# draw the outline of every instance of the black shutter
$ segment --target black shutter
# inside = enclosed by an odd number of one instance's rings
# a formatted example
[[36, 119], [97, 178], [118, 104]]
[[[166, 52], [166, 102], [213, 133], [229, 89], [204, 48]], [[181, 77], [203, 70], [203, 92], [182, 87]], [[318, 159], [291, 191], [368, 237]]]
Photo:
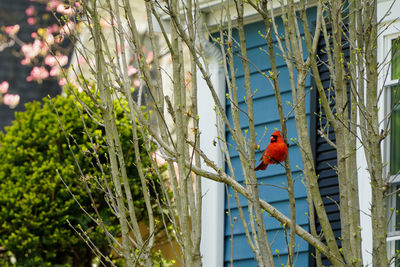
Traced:
[[[337, 166], [337, 154], [335, 149], [324, 139], [317, 133], [321, 127], [326, 125], [327, 120], [319, 101], [319, 97], [314, 80], [312, 83], [313, 88], [311, 96], [311, 125], [310, 130], [315, 162], [316, 172], [319, 177], [318, 183], [323, 201], [330, 223], [340, 249], [341, 245], [340, 237], [341, 235], [341, 227], [339, 206], [340, 202], [339, 191], [339, 184], [337, 174], [333, 167]], [[318, 70], [327, 96], [331, 101], [330, 106], [334, 110], [334, 91], [328, 89], [333, 87], [333, 82], [330, 76], [330, 72], [327, 66], [328, 58], [325, 49], [326, 44], [322, 33], [318, 45], [317, 55], [319, 62]], [[350, 47], [347, 40], [347, 36], [343, 36], [343, 46], [342, 48], [346, 61], [350, 59]], [[331, 125], [324, 133], [329, 133], [329, 138], [333, 143], [337, 142]], [[316, 266], [314, 255], [316, 250], [310, 246], [310, 266]], [[325, 266], [330, 266], [333, 264], [322, 254], [322, 264]], [[321, 233], [321, 227], [317, 217], [316, 222], [317, 233]], [[328, 33], [331, 33], [332, 29], [328, 28]], [[330, 40], [330, 45], [332, 48], [332, 40]]]

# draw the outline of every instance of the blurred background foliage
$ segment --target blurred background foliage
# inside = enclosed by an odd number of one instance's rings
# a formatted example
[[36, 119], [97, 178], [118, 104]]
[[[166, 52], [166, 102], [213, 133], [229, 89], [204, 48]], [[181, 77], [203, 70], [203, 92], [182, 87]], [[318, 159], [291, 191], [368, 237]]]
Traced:
[[[110, 178], [104, 129], [92, 120], [72, 94], [58, 96], [50, 100], [46, 98], [41, 102], [26, 103], [26, 111], [15, 113], [16, 118], [12, 125], [6, 128], [6, 134], [0, 133], [0, 242], [3, 250], [0, 254], [0, 266], [9, 266], [11, 256], [16, 259], [15, 266], [90, 266], [95, 256], [84, 240], [89, 238], [104, 255], [108, 255], [116, 264], [118, 257], [111, 250], [104, 232], [78, 205], [77, 200], [93, 218], [97, 218], [85, 186], [86, 183], [94, 199], [98, 210], [108, 230], [115, 236], [120, 236], [116, 215], [112, 213], [112, 207], [106, 183], [112, 188], [112, 182]], [[138, 218], [144, 220], [144, 201], [140, 188], [140, 181], [134, 162], [133, 145], [131, 141], [131, 129], [128, 116], [117, 102], [116, 115], [122, 148], [124, 152], [132, 192]], [[77, 95], [94, 113], [90, 116], [95, 117], [100, 116], [100, 110], [95, 107], [92, 101], [82, 94]], [[144, 166], [150, 166], [150, 158], [143, 148], [142, 158]], [[149, 178], [157, 184], [157, 179], [149, 168], [144, 171]], [[143, 145], [143, 138], [139, 132], [140, 144]], [[68, 147], [66, 136], [67, 136], [72, 147]], [[80, 167], [75, 164], [74, 157], [76, 157]], [[69, 190], [74, 194], [75, 201]], [[158, 255], [157, 259], [162, 260]]]

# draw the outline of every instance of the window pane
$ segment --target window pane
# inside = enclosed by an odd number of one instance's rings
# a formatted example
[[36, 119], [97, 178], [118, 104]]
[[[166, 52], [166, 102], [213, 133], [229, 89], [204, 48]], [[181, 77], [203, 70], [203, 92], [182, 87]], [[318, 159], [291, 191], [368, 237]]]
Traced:
[[[395, 185], [392, 185], [390, 191], [392, 195], [388, 197], [389, 204], [388, 208], [389, 208], [388, 212], [390, 220], [388, 226], [388, 232], [390, 237], [398, 237], [400, 229], [400, 185], [399, 184]], [[399, 239], [388, 242], [388, 257], [391, 258], [399, 253], [400, 249], [400, 241]], [[400, 267], [400, 258], [397, 256], [392, 262], [391, 267]]]
[[391, 152], [390, 163], [391, 169], [390, 171], [392, 175], [399, 173], [400, 169], [400, 103], [400, 86], [393, 86], [391, 89], [391, 100], [393, 111], [391, 118], [391, 123], [390, 154]]
[[[396, 199], [395, 215], [394, 213], [395, 219], [395, 224], [394, 228], [395, 231], [399, 231], [400, 229], [400, 192], [399, 194], [400, 185], [397, 185], [395, 190], [398, 192], [394, 195], [396, 195]], [[394, 253], [398, 254], [398, 253], [400, 250], [400, 240], [396, 240], [398, 241], [395, 241], [395, 249]], [[400, 267], [400, 259], [398, 256], [395, 260], [395, 267]]]
[[[394, 217], [395, 215], [395, 220], [394, 231], [399, 231], [400, 229], [400, 194], [399, 189], [400, 191], [400, 185], [397, 185], [395, 189], [396, 190], [396, 194], [395, 199], [396, 197], [395, 204], [395, 212]], [[397, 250], [398, 242], [398, 241], [396, 241], [396, 248]], [[400, 246], [400, 243], [399, 244]]]
[[392, 64], [391, 79], [394, 80], [399, 79], [400, 77], [400, 38], [398, 38], [392, 40], [392, 58], [391, 62]]

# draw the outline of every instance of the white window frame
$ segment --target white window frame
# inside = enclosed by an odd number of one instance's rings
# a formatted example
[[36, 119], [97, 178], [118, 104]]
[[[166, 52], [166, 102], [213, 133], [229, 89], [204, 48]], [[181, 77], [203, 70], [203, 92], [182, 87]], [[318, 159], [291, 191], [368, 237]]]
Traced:
[[[390, 27], [385, 30], [383, 38], [383, 46], [380, 50], [382, 51], [381, 57], [383, 60], [379, 61], [383, 63], [380, 86], [377, 89], [383, 88], [384, 92], [384, 113], [385, 115], [391, 112], [391, 89], [393, 85], [399, 85], [399, 79], [392, 79], [391, 75], [392, 68], [391, 70], [392, 41], [395, 39], [400, 38], [400, 22], [394, 22]], [[399, 192], [396, 193], [396, 188], [400, 183], [400, 175], [396, 175], [391, 175], [389, 179], [390, 185], [389, 191], [390, 193], [388, 200], [388, 218], [390, 218], [388, 225], [387, 246], [388, 256], [393, 256], [396, 252], [395, 241], [400, 240], [400, 231], [390, 231], [395, 228], [396, 216], [395, 212], [396, 210], [396, 198]], [[384, 173], [390, 173], [390, 136], [384, 140], [383, 149], [384, 150], [383, 157], [383, 162], [388, 163], [384, 168]], [[384, 125], [390, 126], [390, 117]], [[389, 266], [395, 267], [395, 261]], [[395, 208], [394, 212], [390, 211], [393, 206]]]
[[[397, 85], [399, 86], [399, 79], [391, 80], [391, 64], [392, 42], [395, 39], [400, 38], [400, 29], [398, 27], [397, 32], [385, 35], [384, 38], [384, 56], [387, 55], [386, 60], [384, 63], [383, 71], [382, 73], [384, 77], [383, 84], [385, 100], [384, 99], [385, 105], [385, 114], [391, 113], [391, 90], [392, 86]], [[390, 138], [386, 138], [384, 145], [384, 162], [388, 162], [384, 169], [385, 173], [389, 173], [390, 169]], [[400, 183], [400, 175], [392, 175], [389, 180], [391, 184], [395, 184]], [[388, 118], [389, 122], [384, 124], [390, 126], [390, 118]], [[397, 24], [400, 27], [400, 23]]]
[[[359, 194], [360, 216], [360, 220], [362, 243], [362, 256], [364, 265], [372, 266], [372, 257], [373, 243], [372, 228], [371, 211], [372, 195], [370, 183], [370, 175], [367, 169], [367, 162], [362, 144], [357, 139], [357, 145], [360, 149], [357, 150], [358, 184]], [[394, 38], [399, 33], [400, 23], [398, 12], [392, 12], [400, 9], [400, 1], [393, 2], [392, 0], [378, 0], [377, 7], [377, 20], [380, 24], [378, 25], [379, 29], [378, 38], [377, 56], [378, 62], [382, 64], [379, 70], [378, 84], [378, 88], [385, 88], [385, 86], [394, 84], [394, 81], [386, 80], [385, 74], [389, 65], [387, 54], [389, 45], [388, 40]], [[387, 113], [387, 103], [390, 103], [390, 95], [386, 95], [388, 90], [385, 90], [383, 95], [379, 99], [378, 104], [379, 110], [377, 115], [381, 121]], [[385, 163], [390, 157], [389, 149], [390, 144], [385, 140], [382, 144], [382, 157]], [[387, 241], [392, 241], [397, 238], [397, 235], [387, 237]], [[382, 122], [380, 131], [386, 124]], [[390, 170], [385, 166], [384, 173]], [[361, 134], [359, 128], [356, 133]], [[360, 120], [358, 115], [358, 121]]]

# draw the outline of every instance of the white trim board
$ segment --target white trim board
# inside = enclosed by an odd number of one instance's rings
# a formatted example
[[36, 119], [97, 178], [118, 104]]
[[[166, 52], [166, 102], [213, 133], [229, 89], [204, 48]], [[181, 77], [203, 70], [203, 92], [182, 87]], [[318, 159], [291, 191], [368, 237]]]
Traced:
[[[205, 178], [202, 178], [202, 231], [200, 248], [203, 266], [212, 267], [219, 267], [224, 265], [224, 237], [225, 185]], [[218, 141], [219, 132], [225, 133], [223, 125], [219, 125], [220, 129], [217, 128], [217, 115], [214, 101], [209, 88], [204, 79], [200, 71], [197, 72], [198, 88], [198, 110], [199, 118], [200, 146], [201, 150], [206, 154], [208, 158], [216, 163], [218, 167], [224, 169], [224, 161], [221, 147]], [[223, 68], [220, 63], [220, 57], [211, 55], [205, 60], [211, 74], [210, 78], [222, 106], [225, 107], [225, 76]], [[213, 172], [215, 172], [202, 161], [201, 164], [203, 169]], [[217, 53], [217, 47], [211, 47], [216, 51], [207, 51]]]

